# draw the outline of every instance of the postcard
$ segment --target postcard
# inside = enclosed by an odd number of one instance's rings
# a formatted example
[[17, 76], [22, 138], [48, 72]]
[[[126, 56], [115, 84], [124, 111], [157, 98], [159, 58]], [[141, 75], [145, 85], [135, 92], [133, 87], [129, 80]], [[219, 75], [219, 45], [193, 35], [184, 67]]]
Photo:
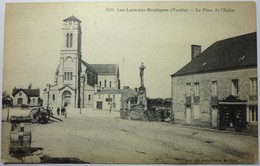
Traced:
[[200, 1], [161, 1], [139, 2], [121, 1], [123, 2], [42, 2], [6, 3], [5, 12], [3, 64], [2, 115], [2, 142], [1, 151], [3, 163], [81, 163], [104, 164], [258, 164], [258, 104], [256, 3], [247, 1]]

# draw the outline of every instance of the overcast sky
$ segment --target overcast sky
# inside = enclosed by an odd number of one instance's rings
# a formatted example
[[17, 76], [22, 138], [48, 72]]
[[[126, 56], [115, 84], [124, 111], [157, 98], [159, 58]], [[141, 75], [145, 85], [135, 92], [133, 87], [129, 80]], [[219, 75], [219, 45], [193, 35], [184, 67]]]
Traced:
[[[80, 3], [23, 3], [7, 4], [5, 22], [4, 54], [3, 89], [10, 93], [14, 87], [21, 88], [19, 87], [27, 88], [30, 82], [34, 88], [40, 87], [41, 92], [47, 83], [53, 83], [55, 73], [59, 60], [62, 38], [61, 28], [63, 19], [73, 15], [82, 21], [81, 25], [82, 31], [82, 59], [91, 64], [119, 63], [120, 69], [120, 77], [122, 85], [127, 85], [132, 88], [140, 86], [139, 67], [142, 61], [146, 67], [144, 74], [144, 81], [148, 97], [170, 97], [171, 93], [171, 79], [170, 75], [174, 73], [186, 64], [191, 60], [190, 45], [197, 44], [202, 46], [202, 51], [215, 42], [215, 41], [256, 31], [256, 13], [254, 3], [246, 2], [153, 2], [149, 2], [143, 3], [139, 2], [123, 3], [116, 2], [98, 3], [82, 2]], [[118, 12], [117, 9], [127, 9], [145, 9], [149, 8], [168, 9], [169, 12], [125, 12]], [[199, 9], [208, 8], [207, 12], [195, 12], [196, 8]], [[229, 8], [233, 11], [227, 12], [222, 12], [221, 8]], [[113, 8], [114, 12], [108, 12], [105, 8]], [[181, 9], [177, 12], [171, 12], [172, 8]], [[221, 11], [215, 12], [216, 8]], [[209, 9], [214, 10], [209, 13]]]

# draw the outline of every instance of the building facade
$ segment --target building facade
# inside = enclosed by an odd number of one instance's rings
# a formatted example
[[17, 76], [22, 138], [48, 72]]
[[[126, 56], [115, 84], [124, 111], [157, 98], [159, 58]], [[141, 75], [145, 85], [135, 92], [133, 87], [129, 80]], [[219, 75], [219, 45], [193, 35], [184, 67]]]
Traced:
[[115, 90], [110, 89], [109, 90], [105, 90], [99, 91], [94, 95], [94, 101], [95, 101], [94, 105], [94, 109], [99, 110], [112, 110], [119, 111], [120, 109], [120, 102], [122, 95], [124, 91], [123, 89], [113, 89]]
[[175, 123], [179, 123], [187, 125], [193, 125], [214, 128], [225, 129], [230, 128], [243, 129], [252, 127], [257, 128], [258, 115], [257, 76], [257, 64], [256, 33], [251, 33], [249, 34], [243, 35], [219, 41], [216, 42], [201, 53], [201, 47], [197, 45], [192, 45], [192, 60], [177, 72], [171, 75], [172, 79], [172, 108]]
[[81, 27], [81, 21], [72, 15], [71, 17], [63, 20], [62, 33], [63, 37], [59, 60], [59, 64], [56, 71], [53, 85], [48, 84], [45, 90], [44, 105], [55, 108], [65, 106], [63, 105], [68, 105], [75, 108], [94, 108], [94, 96], [97, 91], [103, 90], [107, 88], [114, 89], [120, 89], [119, 70], [118, 64], [90, 64], [82, 60], [81, 45], [82, 34]]
[[20, 89], [14, 88], [12, 94], [13, 98], [12, 96], [13, 102], [13, 106], [39, 106], [41, 104], [40, 101], [40, 89], [26, 89], [18, 88]]

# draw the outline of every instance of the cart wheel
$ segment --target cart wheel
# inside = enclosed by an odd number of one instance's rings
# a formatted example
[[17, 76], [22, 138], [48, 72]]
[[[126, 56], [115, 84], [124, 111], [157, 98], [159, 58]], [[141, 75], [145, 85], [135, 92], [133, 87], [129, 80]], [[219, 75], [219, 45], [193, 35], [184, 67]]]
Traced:
[[29, 116], [30, 116], [32, 120], [31, 121], [32, 123], [36, 123], [38, 121], [38, 117], [40, 112], [40, 110], [36, 108], [34, 108], [30, 111]]

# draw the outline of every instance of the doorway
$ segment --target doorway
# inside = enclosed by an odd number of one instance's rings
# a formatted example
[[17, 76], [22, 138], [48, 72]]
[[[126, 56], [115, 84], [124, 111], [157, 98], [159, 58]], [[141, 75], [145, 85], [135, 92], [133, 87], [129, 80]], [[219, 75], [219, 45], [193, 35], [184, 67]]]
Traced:
[[191, 107], [190, 106], [186, 106], [186, 124], [189, 125], [191, 124]]
[[227, 128], [235, 128], [236, 131], [239, 131], [245, 128], [246, 126], [246, 105], [244, 104], [239, 105], [227, 104], [220, 104], [219, 106], [220, 110], [219, 121], [219, 125], [220, 129], [224, 130]]
[[97, 109], [102, 109], [102, 101], [97, 101]]
[[63, 106], [67, 105], [67, 106], [71, 104], [71, 92], [69, 91], [64, 91], [62, 95], [63, 102], [62, 103]]

